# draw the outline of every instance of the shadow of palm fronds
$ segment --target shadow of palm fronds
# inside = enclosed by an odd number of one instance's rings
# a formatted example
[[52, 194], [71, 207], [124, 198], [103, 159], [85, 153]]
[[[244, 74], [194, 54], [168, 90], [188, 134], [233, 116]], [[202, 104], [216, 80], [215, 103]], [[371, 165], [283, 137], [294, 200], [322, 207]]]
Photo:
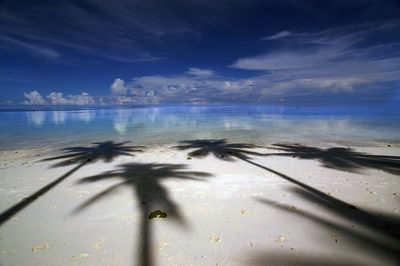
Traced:
[[63, 160], [55, 164], [50, 167], [59, 167], [77, 164], [79, 164], [57, 179], [25, 198], [20, 202], [9, 208], [0, 214], [0, 225], [5, 222], [14, 215], [42, 196], [75, 172], [82, 167], [90, 163], [94, 163], [101, 160], [106, 162], [110, 162], [118, 156], [133, 156], [132, 152], [141, 152], [140, 148], [144, 148], [141, 146], [126, 146], [127, 142], [115, 143], [112, 141], [107, 141], [101, 142], [92, 143], [96, 146], [88, 147], [69, 147], [62, 150], [62, 155], [41, 160], [41, 162], [57, 160]]
[[122, 156], [133, 156], [133, 154], [131, 153], [140, 152], [146, 147], [142, 146], [125, 146], [130, 142], [125, 142], [115, 143], [112, 141], [107, 141], [103, 142], [93, 142], [94, 146], [90, 147], [83, 147], [79, 146], [73, 147], [68, 147], [61, 150], [64, 154], [59, 156], [52, 157], [41, 160], [42, 161], [46, 161], [63, 160], [51, 166], [53, 167], [59, 167], [66, 166], [74, 164], [82, 163], [86, 164], [90, 163], [94, 163], [98, 161], [111, 162], [117, 157]]
[[189, 171], [185, 170], [187, 166], [180, 164], [130, 163], [121, 165], [119, 169], [111, 171], [98, 175], [87, 177], [80, 180], [79, 183], [91, 183], [105, 180], [120, 179], [122, 181], [112, 186], [97, 194], [76, 208], [74, 213], [78, 213], [89, 206], [97, 202], [98, 200], [122, 187], [127, 187], [131, 188], [140, 203], [142, 237], [138, 246], [138, 263], [135, 265], [152, 265], [153, 260], [151, 255], [150, 248], [152, 232], [150, 227], [149, 220], [151, 212], [158, 209], [166, 215], [182, 225], [184, 227], [186, 227], [186, 222], [179, 212], [179, 208], [175, 202], [171, 199], [167, 189], [160, 183], [164, 180], [169, 179], [192, 180], [203, 180], [204, 177], [210, 176], [210, 174], [203, 172]]
[[218, 158], [227, 161], [231, 161], [235, 158], [242, 159], [250, 159], [250, 154], [255, 156], [264, 154], [249, 150], [250, 149], [254, 149], [259, 147], [253, 144], [243, 143], [230, 143], [225, 139], [205, 139], [203, 140], [189, 140], [181, 141], [179, 146], [175, 146], [173, 147], [179, 150], [184, 150], [195, 149], [187, 155], [194, 157], [198, 157], [202, 158], [212, 154]]
[[272, 148], [284, 152], [282, 153], [272, 153], [267, 155], [286, 156], [303, 159], [310, 159], [319, 160], [324, 167], [334, 169], [358, 173], [361, 169], [366, 168], [378, 169], [396, 175], [400, 175], [400, 156], [394, 156], [374, 155], [355, 151], [350, 148], [336, 147], [324, 149], [316, 147], [313, 147], [296, 144], [274, 144]]

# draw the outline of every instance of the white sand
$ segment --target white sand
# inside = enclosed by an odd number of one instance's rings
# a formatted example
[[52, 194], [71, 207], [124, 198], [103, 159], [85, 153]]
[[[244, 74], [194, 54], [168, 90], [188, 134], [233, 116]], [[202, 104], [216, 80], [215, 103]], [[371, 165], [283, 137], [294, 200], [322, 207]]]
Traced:
[[[133, 157], [122, 156], [109, 163], [103, 162], [87, 163], [54, 188], [14, 215], [0, 226], [0, 265], [139, 265], [143, 236], [141, 226], [147, 223], [151, 234], [149, 254], [155, 265], [396, 265], [399, 261], [400, 242], [389, 236], [364, 224], [363, 218], [351, 218], [341, 215], [341, 208], [330, 208], [319, 199], [310, 197], [298, 186], [266, 170], [238, 159], [232, 162], [221, 160], [213, 156], [187, 159], [187, 151], [176, 151], [171, 145], [149, 148]], [[359, 173], [326, 168], [319, 161], [280, 156], [251, 156], [252, 161], [291, 177], [346, 203], [354, 205], [366, 212], [400, 219], [400, 187], [399, 176], [375, 168], [361, 168]], [[0, 155], [0, 212], [4, 211], [76, 166], [50, 168], [56, 161], [38, 162], [38, 160], [58, 154], [39, 148], [16, 151], [3, 151]], [[134, 188], [140, 189], [140, 184], [126, 183], [79, 211], [78, 207], [98, 193], [124, 180], [118, 177], [87, 183], [78, 183], [79, 179], [113, 170], [125, 163], [184, 164], [188, 167], [176, 171], [200, 171], [212, 174], [199, 180], [180, 179], [160, 176], [144, 189], [176, 205], [174, 209], [181, 219], [176, 217], [160, 202], [142, 204]], [[357, 147], [356, 151], [377, 155], [400, 155], [400, 147], [382, 147]], [[168, 218], [142, 219], [141, 214], [145, 206], [153, 210], [159, 209], [167, 213]], [[278, 151], [260, 148], [261, 153], [275, 153]]]

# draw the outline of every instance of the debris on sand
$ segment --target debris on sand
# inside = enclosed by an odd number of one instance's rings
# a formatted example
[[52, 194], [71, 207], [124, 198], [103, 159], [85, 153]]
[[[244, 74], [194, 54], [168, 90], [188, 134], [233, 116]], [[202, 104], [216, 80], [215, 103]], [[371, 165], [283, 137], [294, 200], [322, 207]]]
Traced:
[[162, 210], [156, 210], [152, 212], [151, 212], [148, 218], [150, 219], [157, 218], [166, 218], [167, 216], [167, 214], [166, 213], [161, 211]]
[[32, 248], [33, 253], [34, 252], [42, 250], [49, 248], [51, 243], [50, 242], [46, 242], [41, 245], [36, 246]]

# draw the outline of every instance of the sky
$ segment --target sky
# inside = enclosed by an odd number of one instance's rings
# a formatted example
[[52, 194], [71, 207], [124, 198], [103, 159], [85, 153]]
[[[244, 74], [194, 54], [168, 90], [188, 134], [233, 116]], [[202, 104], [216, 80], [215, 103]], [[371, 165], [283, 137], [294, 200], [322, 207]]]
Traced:
[[380, 104], [400, 102], [400, 0], [360, 0], [310, 1], [283, 0], [279, 1], [235, 0], [184, 0], [149, 0], [143, 1], [109, 0], [0, 0], [0, 105], [112, 105], [193, 103], [222, 104], [226, 103], [318, 105], [345, 104]]

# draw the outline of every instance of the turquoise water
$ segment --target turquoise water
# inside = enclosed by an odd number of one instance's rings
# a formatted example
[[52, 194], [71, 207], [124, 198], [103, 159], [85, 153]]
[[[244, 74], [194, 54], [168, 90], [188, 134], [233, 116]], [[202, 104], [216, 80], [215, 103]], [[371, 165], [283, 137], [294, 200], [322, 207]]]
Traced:
[[120, 141], [130, 141], [136, 144], [159, 144], [176, 143], [182, 140], [195, 139], [225, 138], [234, 141], [269, 144], [279, 142], [352, 142], [356, 141], [387, 142], [398, 142], [400, 138], [400, 112], [398, 106], [346, 107], [300, 107], [233, 105], [228, 106], [214, 105], [169, 105], [132, 108], [104, 109], [99, 108], [79, 110], [66, 108], [65, 110], [5, 111], [0, 111], [0, 149], [8, 149], [30, 147], [37, 145], [51, 145], [62, 146], [74, 143], [86, 143], [109, 140]]

